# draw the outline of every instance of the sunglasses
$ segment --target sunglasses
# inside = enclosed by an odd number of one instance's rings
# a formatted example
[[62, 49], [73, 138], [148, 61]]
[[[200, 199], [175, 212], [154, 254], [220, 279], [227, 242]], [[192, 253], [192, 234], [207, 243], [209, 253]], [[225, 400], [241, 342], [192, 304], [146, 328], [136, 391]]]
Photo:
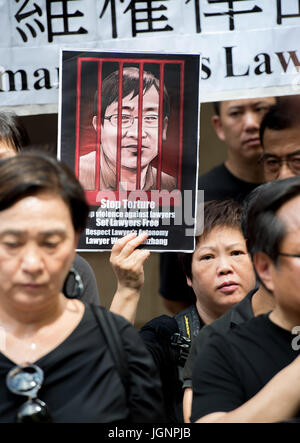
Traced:
[[15, 422], [20, 423], [51, 423], [52, 419], [48, 407], [44, 402], [37, 398], [37, 394], [42, 385], [44, 378], [44, 374], [41, 368], [33, 364], [25, 364], [23, 365], [18, 365], [12, 368], [8, 373], [6, 377], [6, 383], [7, 387], [12, 393], [28, 397], [28, 399], [18, 410], [16, 415]]

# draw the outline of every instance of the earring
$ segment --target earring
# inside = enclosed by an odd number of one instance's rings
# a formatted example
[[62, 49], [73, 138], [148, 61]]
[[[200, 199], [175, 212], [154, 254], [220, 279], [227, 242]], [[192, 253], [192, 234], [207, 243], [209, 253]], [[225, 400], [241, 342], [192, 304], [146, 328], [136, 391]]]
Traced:
[[[80, 275], [76, 269], [72, 266], [67, 277], [65, 282], [64, 285], [63, 291], [67, 298], [75, 298], [80, 299], [82, 296], [84, 288], [82, 280]], [[73, 276], [75, 281], [75, 283], [73, 286], [72, 292], [73, 293], [69, 294], [68, 293], [67, 287], [70, 287], [69, 281], [70, 283], [71, 276]]]

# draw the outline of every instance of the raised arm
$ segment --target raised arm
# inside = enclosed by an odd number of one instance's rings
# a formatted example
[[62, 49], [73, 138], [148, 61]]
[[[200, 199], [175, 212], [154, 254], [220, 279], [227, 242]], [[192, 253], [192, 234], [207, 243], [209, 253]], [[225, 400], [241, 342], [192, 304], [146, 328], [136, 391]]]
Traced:
[[135, 233], [131, 233], [116, 241], [111, 251], [110, 262], [118, 281], [117, 288], [110, 307], [110, 311], [121, 315], [133, 324], [135, 320], [139, 300], [144, 281], [144, 263], [151, 253], [147, 250], [137, 248], [147, 239], [148, 234], [144, 233], [137, 236]]

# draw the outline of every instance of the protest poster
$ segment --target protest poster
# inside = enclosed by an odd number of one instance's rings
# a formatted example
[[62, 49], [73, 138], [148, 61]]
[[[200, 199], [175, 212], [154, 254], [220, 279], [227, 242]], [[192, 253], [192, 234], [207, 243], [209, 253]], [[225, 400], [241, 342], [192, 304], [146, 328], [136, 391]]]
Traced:
[[194, 226], [197, 190], [199, 123], [199, 102], [200, 54], [138, 52], [101, 52], [94, 50], [68, 50], [61, 50], [60, 74], [59, 134], [58, 157], [72, 168], [85, 190], [86, 196], [91, 208], [86, 229], [79, 241], [78, 251], [110, 250], [117, 239], [133, 231], [139, 234], [147, 230], [148, 236], [145, 247], [154, 251], [192, 251], [194, 247]]

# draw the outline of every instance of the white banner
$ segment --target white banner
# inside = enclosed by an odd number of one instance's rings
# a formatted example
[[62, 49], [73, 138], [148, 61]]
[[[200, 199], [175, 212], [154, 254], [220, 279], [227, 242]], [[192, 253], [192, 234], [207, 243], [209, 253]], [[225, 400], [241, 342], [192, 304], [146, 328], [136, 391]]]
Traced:
[[0, 55], [0, 106], [58, 104], [58, 72], [60, 48], [137, 51], [193, 52], [202, 54], [202, 69], [201, 102], [240, 97], [294, 94], [300, 92], [299, 68], [300, 64], [299, 44], [300, 38], [300, 9], [298, 0], [188, 0], [0, 0], [0, 24], [1, 28]]

